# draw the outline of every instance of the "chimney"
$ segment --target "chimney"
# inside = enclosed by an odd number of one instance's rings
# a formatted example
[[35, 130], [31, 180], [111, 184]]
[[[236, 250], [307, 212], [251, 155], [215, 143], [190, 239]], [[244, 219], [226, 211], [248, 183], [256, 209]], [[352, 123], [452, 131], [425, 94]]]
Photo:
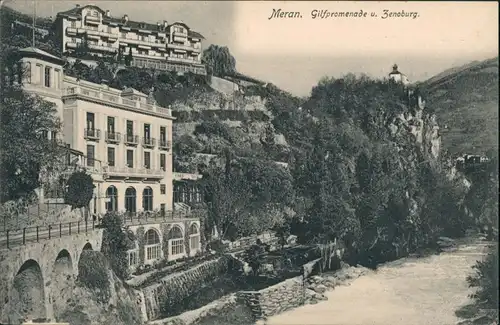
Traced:
[[168, 23], [165, 19], [163, 22], [163, 27], [166, 28], [168, 27]]
[[128, 15], [124, 15], [123, 18], [123, 20], [125, 23], [128, 22], [129, 18]]
[[105, 16], [107, 17], [111, 17], [110, 10], [106, 10]]

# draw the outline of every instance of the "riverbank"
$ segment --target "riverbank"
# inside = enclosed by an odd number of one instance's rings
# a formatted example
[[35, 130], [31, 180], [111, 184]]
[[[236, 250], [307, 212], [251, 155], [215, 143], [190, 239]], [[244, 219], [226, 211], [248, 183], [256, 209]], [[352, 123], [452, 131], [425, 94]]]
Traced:
[[460, 307], [470, 303], [468, 296], [472, 291], [466, 283], [466, 278], [472, 271], [471, 266], [486, 255], [487, 243], [476, 239], [461, 242], [457, 249], [439, 254], [421, 258], [410, 257], [385, 264], [376, 271], [368, 272], [347, 286], [338, 286], [332, 291], [325, 291], [326, 300], [312, 305], [305, 305], [296, 309], [268, 318], [265, 324], [272, 325], [302, 325], [306, 324], [343, 325], [394, 325], [398, 324], [417, 325], [454, 325], [460, 320], [455, 313]]

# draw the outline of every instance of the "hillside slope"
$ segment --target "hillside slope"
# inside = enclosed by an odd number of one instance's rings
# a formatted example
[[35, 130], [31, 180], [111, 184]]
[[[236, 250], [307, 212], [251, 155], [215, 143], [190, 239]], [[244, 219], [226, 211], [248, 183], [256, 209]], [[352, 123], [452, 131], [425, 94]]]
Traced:
[[498, 142], [498, 57], [480, 62], [473, 62], [464, 66], [447, 70], [422, 83], [427, 93], [427, 102], [437, 114], [439, 125], [449, 127], [442, 132], [443, 140], [443, 148], [452, 154], [483, 154], [490, 149], [497, 148]]

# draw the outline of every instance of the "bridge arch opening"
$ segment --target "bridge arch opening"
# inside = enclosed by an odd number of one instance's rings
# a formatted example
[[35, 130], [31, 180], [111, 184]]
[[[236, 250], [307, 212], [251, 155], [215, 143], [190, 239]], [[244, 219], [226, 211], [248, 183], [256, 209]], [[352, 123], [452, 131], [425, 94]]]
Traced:
[[46, 318], [45, 295], [44, 281], [42, 271], [37, 261], [30, 259], [23, 263], [13, 280], [13, 285], [9, 301], [9, 318], [13, 321], [17, 321], [21, 318], [28, 316], [34, 319], [42, 319]]
[[92, 250], [93, 250], [93, 248], [91, 244], [91, 242], [90, 244], [89, 242], [85, 244], [83, 248], [83, 251]]
[[[68, 250], [62, 249], [58, 254], [54, 262], [51, 274], [51, 293], [60, 297], [70, 297], [74, 288], [73, 276], [74, 272], [73, 265], [73, 261]], [[67, 306], [66, 299], [55, 299], [52, 301], [53, 305], [54, 315], [58, 321], [65, 310]]]

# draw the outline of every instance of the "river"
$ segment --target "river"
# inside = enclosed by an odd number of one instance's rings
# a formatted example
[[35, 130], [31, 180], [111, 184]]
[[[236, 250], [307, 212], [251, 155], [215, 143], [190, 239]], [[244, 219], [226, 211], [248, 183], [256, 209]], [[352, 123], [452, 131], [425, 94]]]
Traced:
[[363, 276], [355, 280], [350, 285], [337, 287], [332, 291], [326, 293], [328, 300], [312, 305], [307, 305], [269, 318], [265, 324], [270, 325], [395, 325], [401, 324], [410, 325], [454, 325], [460, 320], [455, 314], [456, 310], [469, 302], [468, 294], [472, 292], [466, 282], [466, 277], [474, 271], [470, 267], [486, 255], [487, 248], [486, 243], [475, 239], [466, 241], [460, 245], [457, 250], [423, 258], [408, 258], [388, 263], [372, 273]]

